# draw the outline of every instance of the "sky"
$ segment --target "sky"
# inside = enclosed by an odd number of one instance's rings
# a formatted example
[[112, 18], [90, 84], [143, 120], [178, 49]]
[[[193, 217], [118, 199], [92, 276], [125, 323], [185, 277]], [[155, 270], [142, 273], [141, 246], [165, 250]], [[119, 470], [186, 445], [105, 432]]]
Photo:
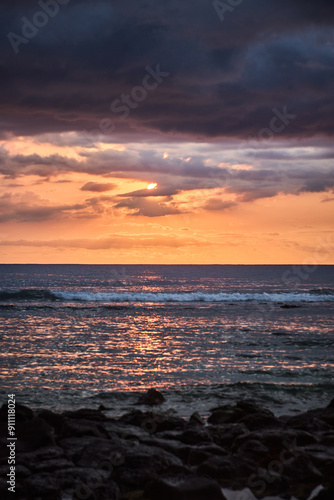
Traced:
[[334, 121], [333, 87], [334, 75], [334, 4], [332, 0], [233, 0], [219, 1], [197, 0], [77, 0], [3, 0], [0, 5], [1, 55], [0, 98], [0, 263], [169, 264], [301, 264], [305, 265], [334, 264], [334, 147], [333, 143]]

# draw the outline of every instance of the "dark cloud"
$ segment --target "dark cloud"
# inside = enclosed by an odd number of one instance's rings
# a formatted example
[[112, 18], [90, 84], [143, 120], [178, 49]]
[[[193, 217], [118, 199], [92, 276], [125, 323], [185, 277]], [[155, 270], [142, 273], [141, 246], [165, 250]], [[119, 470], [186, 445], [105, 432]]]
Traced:
[[115, 205], [115, 208], [119, 209], [124, 208], [129, 209], [129, 215], [152, 217], [158, 217], [183, 213], [182, 211], [175, 206], [173, 202], [168, 204], [145, 199], [140, 197], [138, 198], [130, 198], [123, 200]]
[[[253, 160], [258, 161], [256, 167], [249, 169], [241, 166], [237, 169], [226, 166], [219, 166], [219, 160], [213, 161], [209, 165], [205, 163], [206, 156], [197, 154], [186, 159], [181, 159], [176, 156], [166, 158], [152, 150], [138, 152], [109, 150], [82, 153], [80, 161], [56, 155], [48, 156], [44, 158], [38, 155], [10, 156], [3, 148], [0, 152], [0, 172], [9, 179], [25, 175], [54, 176], [73, 172], [99, 175], [103, 178], [131, 178], [148, 183], [157, 182], [157, 189], [144, 189], [118, 194], [116, 208], [128, 208], [136, 215], [159, 216], [179, 213], [176, 207], [170, 203], [175, 195], [184, 192], [204, 189], [211, 190], [222, 189], [237, 196], [237, 201], [249, 202], [261, 198], [272, 197], [280, 193], [298, 195], [304, 192], [329, 192], [334, 189], [334, 171], [331, 160], [333, 153], [328, 149], [318, 153], [293, 151], [285, 154], [275, 150], [261, 150], [253, 152]], [[99, 205], [96, 213], [104, 213], [115, 201], [115, 197], [101, 197], [85, 200], [85, 210], [92, 209], [92, 203]], [[87, 182], [81, 189], [84, 191], [101, 192], [112, 190], [115, 184], [108, 182], [94, 182]], [[246, 161], [251, 152], [241, 150], [240, 155]], [[166, 198], [161, 202], [153, 202], [153, 198]], [[213, 202], [209, 201], [208, 207], [213, 206]], [[229, 153], [222, 153], [224, 159]], [[169, 203], [165, 205], [168, 197]]]
[[35, 195], [32, 193], [27, 193], [23, 196], [15, 196], [10, 193], [6, 193], [0, 197], [0, 222], [40, 222], [54, 219], [58, 219], [70, 212], [75, 212], [84, 208], [84, 205], [78, 204], [51, 206], [41, 200]]
[[[177, 1], [127, 0], [120, 2], [82, 0], [59, 6], [59, 13], [48, 21], [27, 43], [19, 45], [19, 53], [15, 54], [7, 35], [9, 31], [22, 36], [23, 16], [32, 21], [39, 8], [37, 1], [5, 1], [1, 5], [0, 26], [2, 45], [0, 97], [2, 110], [0, 134], [10, 131], [17, 135], [35, 135], [41, 133], [75, 131], [97, 129], [101, 118], [109, 118], [113, 124], [111, 128], [117, 135], [159, 131], [171, 134], [177, 133], [193, 139], [219, 137], [248, 137], [268, 126], [273, 106], [281, 110], [285, 106], [297, 117], [279, 133], [285, 137], [309, 137], [319, 134], [332, 136], [334, 121], [332, 94], [332, 83], [334, 75], [333, 1], [281, 0], [243, 2], [225, 15], [222, 23], [211, 2], [204, 0]], [[159, 63], [162, 71], [171, 73], [132, 110], [125, 121], [110, 110], [111, 103], [141, 85], [147, 72], [146, 67], [155, 68]]]
[[115, 213], [112, 207], [113, 197], [103, 196], [86, 199], [83, 203], [54, 205], [50, 203], [31, 192], [27, 192], [21, 195], [9, 193], [6, 193], [0, 196], [0, 223], [11, 222], [20, 222], [24, 223], [37, 222], [41, 222], [51, 220], [74, 219], [85, 219], [96, 218], [105, 215], [110, 215]]
[[104, 192], [113, 190], [116, 186], [115, 184], [111, 183], [88, 182], [79, 189], [83, 191], [98, 192]]
[[227, 201], [225, 201], [219, 198], [211, 198], [206, 201], [202, 208], [206, 210], [213, 211], [222, 211], [233, 207], [237, 205], [235, 202]]

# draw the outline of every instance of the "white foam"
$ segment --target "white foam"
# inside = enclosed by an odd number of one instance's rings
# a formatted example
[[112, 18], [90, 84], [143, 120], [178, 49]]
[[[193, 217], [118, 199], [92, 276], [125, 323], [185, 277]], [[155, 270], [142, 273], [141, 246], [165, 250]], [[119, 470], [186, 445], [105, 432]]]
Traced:
[[154, 293], [136, 292], [99, 292], [95, 293], [91, 292], [69, 291], [57, 291], [53, 294], [59, 298], [68, 301], [110, 302], [153, 303], [178, 302], [241, 302], [246, 301], [269, 302], [313, 302], [334, 301], [334, 295], [327, 295], [321, 296], [310, 293], [247, 293], [206, 293], [200, 292], [178, 293], [168, 293], [158, 292]]

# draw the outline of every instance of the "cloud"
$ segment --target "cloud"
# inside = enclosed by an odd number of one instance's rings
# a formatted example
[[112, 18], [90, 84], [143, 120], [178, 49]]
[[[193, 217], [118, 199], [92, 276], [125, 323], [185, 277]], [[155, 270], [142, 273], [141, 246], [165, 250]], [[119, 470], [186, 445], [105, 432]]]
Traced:
[[163, 202], [157, 202], [141, 198], [128, 198], [114, 205], [114, 207], [119, 209], [124, 208], [128, 209], [128, 215], [142, 216], [151, 217], [162, 217], [162, 216], [179, 214], [184, 213], [179, 209], [178, 209], [174, 203], [167, 204]]
[[[157, 182], [157, 188], [150, 190], [146, 188], [118, 194], [116, 198], [100, 199], [100, 214], [107, 210], [108, 204], [117, 202], [116, 208], [128, 208], [133, 215], [144, 215], [150, 217], [181, 213], [176, 204], [167, 203], [173, 197], [190, 191], [205, 190], [213, 191], [215, 196], [220, 196], [222, 192], [235, 195], [235, 201], [250, 202], [262, 198], [274, 197], [280, 193], [298, 195], [307, 192], [329, 192], [334, 189], [334, 171], [331, 159], [334, 149], [318, 147], [319, 151], [315, 148], [307, 155], [309, 148], [292, 148], [285, 150], [285, 155], [279, 154], [275, 149], [271, 150], [266, 143], [257, 141], [255, 150], [245, 149], [216, 151], [212, 149], [185, 159], [180, 157], [175, 153], [166, 158], [156, 150], [123, 150], [107, 149], [103, 151], [82, 151], [78, 160], [59, 155], [51, 155], [44, 157], [37, 155], [10, 155], [4, 148], [0, 149], [0, 172], [9, 179], [33, 174], [48, 178], [52, 175], [56, 177], [68, 173], [83, 173], [101, 177], [101, 179], [113, 178], [128, 178], [147, 183]], [[91, 181], [82, 186], [80, 190], [100, 193], [115, 188], [115, 183]], [[248, 155], [253, 157], [253, 163], [249, 169]], [[166, 198], [154, 203], [147, 200]], [[88, 206], [92, 201], [85, 200], [87, 212]], [[214, 206], [214, 202], [208, 202], [207, 207]]]
[[210, 211], [222, 211], [233, 207], [237, 205], [238, 204], [232, 201], [224, 201], [219, 198], [212, 198], [208, 200], [207, 200], [205, 204], [201, 207], [204, 209]]
[[[219, 137], [249, 137], [268, 125], [272, 108], [285, 106], [298, 117], [280, 133], [286, 137], [333, 136], [334, 110], [331, 96], [334, 71], [333, 33], [334, 13], [333, 3], [327, 0], [315, 2], [296, 0], [280, 0], [243, 2], [226, 15], [225, 22], [221, 22], [211, 2], [196, 0], [190, 2], [145, 0], [140, 6], [136, 0], [108, 3], [103, 0], [72, 2], [60, 7], [60, 12], [26, 44], [20, 44], [20, 53], [15, 55], [7, 35], [9, 31], [21, 35], [23, 15], [31, 20], [38, 7], [36, 2], [4, 0], [1, 5], [0, 31], [4, 42], [0, 96], [3, 117], [0, 127], [0, 134], [11, 132], [18, 136], [57, 132], [61, 133], [97, 129], [102, 118], [110, 118], [116, 130], [113, 134], [155, 133], [180, 134], [193, 139]], [[148, 65], [154, 69], [158, 63], [170, 75], [141, 102], [133, 103], [127, 121], [109, 110], [111, 103], [141, 85]]]
[[0, 222], [40, 222], [54, 219], [58, 219], [72, 211], [77, 211], [82, 209], [85, 205], [78, 204], [60, 205], [54, 206], [41, 199], [33, 193], [28, 192], [23, 195], [13, 195], [10, 193], [3, 194], [0, 198]]
[[100, 217], [103, 215], [114, 215], [114, 211], [112, 207], [112, 197], [101, 196], [87, 199], [81, 203], [54, 205], [31, 192], [27, 192], [23, 194], [18, 194], [6, 193], [0, 196], [0, 223], [12, 222], [31, 223], [37, 223], [50, 220], [73, 219], [78, 219], [82, 218], [87, 219]]
[[177, 248], [189, 246], [196, 246], [209, 245], [209, 242], [195, 238], [163, 234], [153, 235], [135, 235], [114, 234], [97, 238], [58, 239], [56, 240], [14, 240], [0, 241], [0, 246], [44, 247], [55, 248], [77, 248], [90, 250], [127, 249], [131, 249], [151, 247], [164, 247]]
[[79, 189], [83, 191], [100, 192], [104, 192], [113, 190], [116, 186], [115, 184], [111, 183], [88, 182]]

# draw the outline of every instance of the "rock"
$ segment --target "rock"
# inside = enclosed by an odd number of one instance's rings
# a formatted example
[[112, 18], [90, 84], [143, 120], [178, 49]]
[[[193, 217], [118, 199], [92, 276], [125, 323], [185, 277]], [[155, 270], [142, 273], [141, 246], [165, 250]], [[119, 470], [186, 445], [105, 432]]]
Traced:
[[284, 474], [289, 477], [290, 477], [293, 482], [306, 483], [313, 483], [318, 484], [322, 482], [323, 476], [319, 470], [315, 467], [308, 455], [301, 451], [300, 451], [297, 456], [292, 459], [289, 463], [284, 464]]
[[37, 470], [38, 466], [43, 463], [64, 458], [64, 452], [62, 448], [58, 446], [49, 446], [45, 447], [42, 447], [33, 451], [18, 454], [18, 462], [25, 466], [33, 471]]
[[212, 442], [212, 438], [209, 432], [206, 428], [200, 427], [196, 427], [198, 428], [193, 428], [187, 429], [180, 435], [179, 440], [185, 444], [192, 445], [196, 445], [200, 443], [210, 443]]
[[245, 416], [245, 412], [242, 409], [235, 406], [226, 405], [221, 407], [213, 409], [212, 412], [213, 412], [208, 419], [208, 423], [213, 424], [219, 424], [234, 423], [241, 419], [241, 418]]
[[240, 455], [241, 451], [245, 456], [257, 458], [255, 459], [261, 459], [261, 458], [269, 453], [269, 448], [260, 441], [261, 440], [255, 439], [249, 439], [244, 442], [242, 446], [237, 450]]
[[141, 439], [141, 443], [145, 444], [149, 446], [155, 446], [161, 448], [179, 458], [184, 462], [186, 462], [189, 454], [192, 448], [188, 445], [186, 445], [177, 440], [167, 439], [160, 438], [155, 435], [154, 437], [149, 436], [145, 439]]
[[205, 423], [201, 416], [200, 416], [198, 412], [194, 412], [189, 419], [189, 424], [199, 425], [203, 426]]
[[93, 468], [78, 468], [72, 467], [50, 473], [42, 473], [36, 474], [31, 477], [25, 482], [24, 487], [28, 500], [45, 499], [60, 500], [64, 496], [60, 493], [70, 489], [71, 493], [70, 498], [78, 499], [97, 500], [119, 500], [120, 496], [120, 491], [116, 484], [109, 478], [99, 471]]
[[328, 405], [327, 408], [334, 408], [334, 398], [333, 398]]
[[283, 304], [285, 305], [281, 305], [280, 308], [285, 309], [289, 309], [298, 308], [302, 307], [300, 305], [288, 304]]
[[68, 418], [63, 421], [61, 436], [62, 438], [69, 437], [93, 436], [97, 437], [108, 438], [110, 437], [107, 431], [101, 423], [94, 422], [90, 420], [80, 419]]
[[207, 460], [213, 455], [223, 456], [227, 456], [227, 451], [220, 447], [214, 444], [209, 444], [211, 445], [206, 445], [191, 447], [188, 455], [187, 464], [190, 465], [198, 465]]
[[208, 476], [215, 479], [219, 479], [220, 483], [231, 488], [237, 488], [243, 486], [248, 477], [256, 470], [256, 464], [242, 456], [229, 455], [227, 456], [213, 456], [201, 464], [197, 469], [197, 475], [204, 476]]
[[56, 434], [61, 434], [64, 424], [65, 420], [63, 416], [59, 414], [53, 412], [49, 410], [44, 410], [38, 413], [38, 417], [41, 418], [55, 429]]
[[334, 486], [330, 486], [332, 487], [325, 488], [320, 491], [313, 499], [314, 500], [333, 500], [334, 496]]
[[266, 427], [278, 427], [283, 425], [272, 413], [268, 411], [268, 413], [263, 412], [250, 414], [245, 416], [238, 421], [238, 423], [243, 423], [251, 431], [259, 429], [262, 429]]
[[122, 492], [130, 491], [134, 489], [143, 489], [150, 480], [158, 478], [166, 474], [177, 475], [183, 475], [189, 473], [188, 469], [182, 465], [182, 461], [172, 454], [162, 449], [155, 446], [149, 446], [142, 444], [137, 449], [128, 449], [121, 447], [114, 448], [114, 452], [118, 452], [122, 463], [114, 467], [114, 471], [112, 477], [120, 487]]
[[140, 404], [152, 406], [162, 404], [165, 400], [164, 396], [158, 391], [158, 390], [151, 388], [144, 394], [140, 396], [136, 404]]
[[[236, 403], [236, 407], [240, 408], [241, 409], [247, 414], [260, 413], [264, 411], [266, 412], [270, 411], [266, 409], [262, 409], [254, 400], [250, 399], [243, 399], [245, 400], [241, 400]], [[274, 415], [270, 412], [272, 416]]]
[[[32, 419], [34, 415], [32, 410], [28, 407], [20, 404], [19, 403], [15, 403], [15, 419], [16, 423], [21, 422]], [[3, 404], [0, 410], [0, 421], [7, 421], [8, 417], [8, 406], [7, 404]]]
[[233, 443], [236, 438], [240, 436], [245, 436], [249, 435], [249, 431], [244, 424], [236, 423], [231, 424], [219, 425], [208, 425], [207, 429], [214, 442], [215, 443], [220, 446], [229, 448]]
[[54, 429], [41, 418], [34, 418], [30, 420], [26, 420], [22, 422], [16, 427], [17, 445], [17, 452], [22, 451], [24, 452], [36, 450], [36, 449], [44, 446], [55, 445], [54, 433]]
[[144, 495], [151, 500], [226, 500], [218, 483], [209, 479], [202, 477], [197, 477], [193, 478], [190, 478], [178, 483], [174, 484], [170, 482], [159, 479], [152, 482], [145, 488]]
[[167, 413], [163, 413], [143, 412], [139, 410], [135, 410], [131, 412], [120, 417], [119, 422], [120, 422], [132, 425], [139, 426], [145, 430], [150, 433], [161, 432], [165, 431], [183, 429], [187, 426], [185, 420], [181, 418]]
[[32, 500], [37, 498], [49, 500], [60, 500], [60, 492], [61, 492], [59, 484], [56, 479], [52, 474], [48, 473], [43, 473], [32, 476], [25, 483], [24, 488], [27, 495], [27, 498]]
[[87, 409], [83, 408], [75, 411], [67, 411], [63, 413], [64, 416], [70, 418], [77, 419], [92, 420], [96, 422], [101, 421], [105, 421], [108, 419], [107, 418], [101, 410], [102, 409]]
[[288, 418], [285, 422], [285, 426], [290, 428], [299, 429], [313, 433], [323, 431], [323, 432], [332, 430], [332, 426], [334, 425], [334, 413], [331, 409], [328, 411], [317, 410], [313, 410]]

